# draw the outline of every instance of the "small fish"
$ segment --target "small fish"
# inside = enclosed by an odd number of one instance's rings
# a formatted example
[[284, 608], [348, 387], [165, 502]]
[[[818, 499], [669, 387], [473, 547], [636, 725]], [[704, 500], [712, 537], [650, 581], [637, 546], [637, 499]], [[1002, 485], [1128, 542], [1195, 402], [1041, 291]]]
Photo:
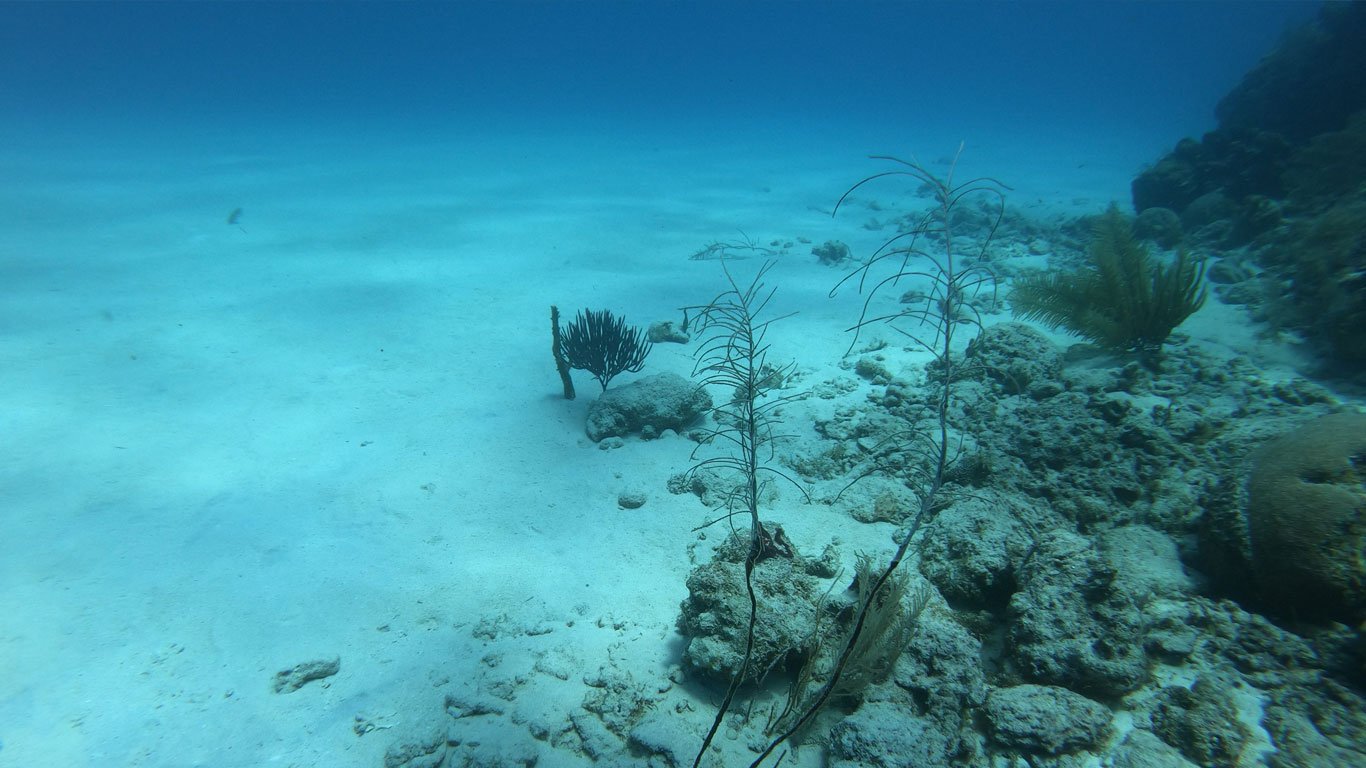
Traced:
[[246, 230], [240, 226], [240, 221], [244, 212], [241, 207], [237, 207], [230, 212], [226, 220], [226, 223], [231, 226], [237, 226], [240, 231], [246, 234]]

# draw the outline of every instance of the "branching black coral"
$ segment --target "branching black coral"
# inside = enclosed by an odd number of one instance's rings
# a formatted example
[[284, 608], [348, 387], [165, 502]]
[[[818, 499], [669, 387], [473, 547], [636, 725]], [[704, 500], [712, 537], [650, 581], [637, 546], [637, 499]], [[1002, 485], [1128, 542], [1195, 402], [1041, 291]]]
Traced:
[[623, 372], [637, 372], [641, 370], [652, 346], [638, 327], [627, 325], [623, 318], [616, 317], [608, 310], [597, 311], [585, 310], [577, 315], [560, 336], [558, 351], [573, 369], [588, 370], [600, 383], [604, 391], [611, 379]]
[[1171, 266], [1155, 263], [1144, 246], [1131, 235], [1130, 223], [1114, 205], [1097, 221], [1089, 252], [1091, 264], [1074, 272], [1039, 274], [1018, 279], [1010, 296], [1013, 311], [1024, 318], [1040, 321], [1053, 328], [1062, 327], [1105, 348], [1151, 356], [1158, 352], [1173, 330], [1203, 305], [1206, 294], [1203, 284], [1205, 263], [1193, 259], [1182, 249]]
[[[896, 164], [896, 168], [864, 178], [842, 196], [841, 205], [853, 191], [873, 181], [889, 177], [907, 179], [932, 191], [936, 205], [911, 229], [894, 236], [839, 285], [855, 281], [868, 294], [854, 331], [875, 323], [892, 325], [933, 355], [940, 374], [934, 399], [936, 429], [922, 440], [926, 468], [916, 506], [899, 535], [901, 543], [884, 566], [861, 563], [859, 597], [851, 627], [818, 689], [792, 699], [800, 703], [780, 719], [779, 732], [751, 764], [751, 768], [764, 764], [772, 754], [811, 725], [829, 702], [849, 697], [892, 662], [890, 643], [901, 642], [909, 628], [891, 623], [889, 609], [901, 604], [905, 583], [898, 572], [920, 527], [930, 520], [939, 507], [952, 452], [949, 421], [956, 367], [955, 332], [979, 329], [982, 324], [969, 300], [983, 291], [994, 291], [995, 275], [982, 266], [992, 237], [1003, 216], [1006, 185], [985, 176], [958, 183], [953, 176], [957, 158], [946, 176], [939, 177], [915, 161], [878, 157]], [[954, 227], [962, 212], [959, 206], [968, 197], [983, 197], [995, 216], [977, 250], [977, 264], [965, 263], [956, 246]], [[926, 279], [932, 288], [926, 303], [882, 312], [874, 307], [879, 293], [903, 280]]]
[[763, 280], [774, 262], [764, 263], [749, 286], [741, 289], [722, 262], [730, 288], [704, 306], [687, 308], [695, 315], [696, 332], [707, 335], [696, 353], [695, 375], [701, 375], [701, 384], [730, 390], [732, 396], [713, 407], [711, 414], [715, 426], [706, 431], [698, 446], [719, 443], [730, 450], [694, 464], [691, 473], [708, 467], [732, 470], [745, 481], [733, 492], [730, 506], [754, 515], [753, 522], [757, 524], [757, 506], [763, 474], [788, 477], [769, 465], [776, 439], [774, 411], [802, 394], [768, 397], [792, 372], [793, 365], [774, 367], [768, 363], [769, 345], [765, 338], [769, 325], [787, 316], [760, 319], [777, 288], [766, 290]]
[[[834, 208], [835, 215], [854, 191], [871, 182], [886, 178], [906, 178], [933, 192], [935, 204], [910, 228], [890, 238], [857, 269], [840, 281], [831, 292], [832, 297], [850, 281], [866, 296], [859, 320], [850, 330], [856, 332], [849, 347], [853, 349], [863, 328], [884, 323], [910, 338], [917, 345], [938, 357], [951, 347], [954, 332], [966, 326], [969, 331], [980, 329], [982, 324], [972, 301], [984, 293], [994, 300], [997, 282], [995, 274], [987, 266], [987, 251], [1004, 216], [1004, 193], [1010, 189], [991, 177], [978, 177], [958, 184], [951, 173], [942, 179], [915, 162], [887, 156], [872, 157], [897, 163], [898, 168], [868, 176], [846, 191]], [[962, 213], [959, 206], [970, 197], [985, 197], [984, 209], [990, 212], [991, 223], [974, 254], [976, 260], [970, 262], [954, 248], [954, 229]], [[879, 313], [873, 304], [883, 290], [914, 279], [928, 281], [930, 288], [923, 301]]]
[[765, 263], [747, 287], [740, 287], [723, 261], [722, 265], [730, 287], [704, 306], [689, 308], [699, 333], [707, 334], [696, 355], [695, 375], [701, 375], [702, 384], [731, 390], [732, 396], [712, 409], [713, 426], [702, 439], [699, 445], [720, 444], [727, 450], [694, 464], [690, 473], [709, 467], [731, 470], [739, 480], [728, 500], [728, 514], [747, 517], [750, 525], [748, 550], [744, 562], [744, 576], [749, 603], [745, 652], [692, 765], [697, 768], [721, 726], [741, 685], [751, 678], [758, 604], [753, 584], [753, 571], [758, 562], [777, 556], [793, 557], [780, 526], [770, 532], [759, 519], [758, 504], [765, 476], [795, 480], [769, 465], [775, 441], [776, 410], [803, 395], [770, 396], [791, 371], [791, 367], [775, 368], [768, 364], [767, 328], [779, 318], [761, 318], [777, 288], [767, 289], [762, 281], [774, 262]]

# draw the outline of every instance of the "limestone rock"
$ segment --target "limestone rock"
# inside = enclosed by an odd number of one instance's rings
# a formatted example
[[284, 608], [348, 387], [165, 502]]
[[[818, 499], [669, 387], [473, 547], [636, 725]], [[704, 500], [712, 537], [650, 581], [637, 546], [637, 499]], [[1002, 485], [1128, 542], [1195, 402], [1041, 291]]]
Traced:
[[666, 429], [681, 430], [696, 421], [711, 408], [712, 399], [705, 389], [675, 373], [661, 373], [621, 386], [606, 390], [589, 408], [586, 429], [588, 436], [596, 442], [611, 436], [623, 437], [635, 433], [648, 438], [656, 437]]

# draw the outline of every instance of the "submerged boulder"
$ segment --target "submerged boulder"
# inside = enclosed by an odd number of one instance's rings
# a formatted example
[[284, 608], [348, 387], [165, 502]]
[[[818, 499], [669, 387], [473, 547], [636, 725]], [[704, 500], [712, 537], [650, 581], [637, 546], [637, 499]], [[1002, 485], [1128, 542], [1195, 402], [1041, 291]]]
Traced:
[[633, 433], [652, 439], [667, 429], [682, 430], [696, 421], [712, 407], [711, 397], [704, 388], [674, 373], [662, 373], [643, 378], [626, 385], [607, 390], [589, 407], [586, 428], [588, 436], [596, 443], [607, 437], [623, 437]]

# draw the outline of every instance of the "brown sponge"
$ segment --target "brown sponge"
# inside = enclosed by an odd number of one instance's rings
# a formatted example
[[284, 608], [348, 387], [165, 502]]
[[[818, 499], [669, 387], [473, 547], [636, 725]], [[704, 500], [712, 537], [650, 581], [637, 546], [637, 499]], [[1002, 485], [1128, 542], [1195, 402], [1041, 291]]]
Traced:
[[1271, 441], [1257, 453], [1248, 488], [1248, 521], [1253, 564], [1265, 598], [1288, 615], [1308, 619], [1330, 619], [1354, 624], [1366, 619], [1366, 414], [1346, 412], [1321, 417]]

